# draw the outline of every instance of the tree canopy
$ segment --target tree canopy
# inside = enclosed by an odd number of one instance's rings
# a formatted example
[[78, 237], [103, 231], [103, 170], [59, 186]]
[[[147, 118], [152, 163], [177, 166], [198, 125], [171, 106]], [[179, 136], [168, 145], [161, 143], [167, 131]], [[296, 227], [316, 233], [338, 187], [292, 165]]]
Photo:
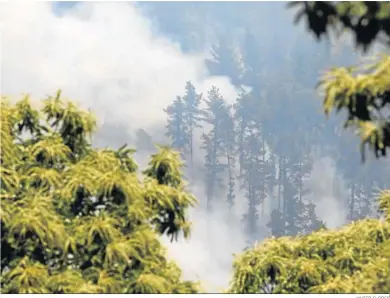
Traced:
[[[386, 156], [386, 152], [390, 145], [390, 117], [389, 113], [390, 97], [390, 57], [387, 52], [363, 64], [346, 68], [336, 68], [329, 71], [325, 74], [319, 85], [325, 92], [324, 107], [325, 113], [329, 114], [333, 109], [337, 111], [346, 111], [348, 116], [344, 127], [354, 127], [358, 129], [362, 139], [362, 156], [364, 160], [364, 148], [366, 144], [373, 151], [376, 157]], [[339, 35], [346, 31], [354, 35], [356, 48], [361, 48], [365, 52], [376, 43], [381, 42], [388, 51], [390, 47], [390, 2], [336, 2], [319, 2], [292, 2], [290, 6], [300, 5], [301, 7], [296, 16], [297, 22], [305, 15], [309, 31], [313, 32], [318, 38], [328, 33], [328, 28], [334, 28]]]
[[167, 259], [165, 249], [160, 242], [159, 236], [165, 234], [175, 240], [182, 232], [186, 238], [190, 232], [190, 224], [187, 218], [187, 209], [197, 201], [186, 189], [181, 176], [182, 163], [177, 153], [161, 146], [158, 152], [152, 156], [148, 167], [140, 174], [132, 157], [135, 151], [124, 146], [116, 150], [108, 148], [99, 150], [92, 147], [89, 138], [97, 124], [92, 115], [81, 110], [72, 102], [61, 100], [59, 91], [55, 96], [44, 100], [40, 110], [33, 106], [28, 96], [15, 104], [5, 98], [1, 99], [1, 206], [0, 210], [1, 230], [1, 288], [4, 293], [197, 293], [198, 284], [182, 280], [180, 270], [177, 265]]
[[291, 7], [299, 6], [300, 8], [295, 18], [296, 23], [305, 17], [308, 28], [319, 39], [323, 36], [328, 34], [332, 30], [338, 35], [343, 34], [345, 30], [354, 36], [356, 47], [361, 48], [365, 51], [375, 42], [379, 42], [390, 47], [390, 3], [385, 1], [358, 1], [354, 2], [350, 1], [331, 1], [327, 2], [321, 1], [295, 1], [288, 4]]
[[390, 191], [383, 191], [380, 196], [380, 207], [384, 215], [384, 219], [368, 219], [357, 221], [338, 230], [328, 230], [324, 229], [305, 236], [271, 238], [238, 256], [234, 263], [234, 275], [229, 292], [235, 293], [389, 293], [390, 287]]

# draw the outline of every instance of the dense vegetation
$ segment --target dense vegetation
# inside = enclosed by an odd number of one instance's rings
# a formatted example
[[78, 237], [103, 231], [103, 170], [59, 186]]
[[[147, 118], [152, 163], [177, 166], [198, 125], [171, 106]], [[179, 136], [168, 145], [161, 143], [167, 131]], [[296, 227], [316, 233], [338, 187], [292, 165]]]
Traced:
[[234, 264], [234, 275], [229, 292], [235, 293], [390, 293], [390, 191], [383, 191], [380, 197], [380, 209], [384, 214], [384, 218], [378, 219], [368, 219], [356, 221], [338, 230], [333, 231], [321, 230], [305, 236], [271, 238], [238, 256]]
[[95, 127], [95, 121], [90, 114], [80, 110], [71, 102], [61, 100], [59, 92], [55, 97], [46, 99], [41, 110], [36, 109], [27, 97], [13, 105], [3, 98], [1, 102], [1, 247], [1, 287], [3, 293], [193, 293], [198, 291], [196, 284], [181, 280], [181, 271], [174, 263], [167, 260], [164, 247], [160, 243], [158, 235], [166, 234], [174, 240], [182, 231], [187, 238], [191, 229], [186, 214], [188, 209], [196, 200], [185, 190], [181, 175], [181, 163], [178, 154], [166, 148], [160, 148], [158, 153], [152, 156], [149, 165], [140, 178], [137, 172], [137, 166], [131, 155], [134, 151], [123, 146], [117, 150], [109, 149], [99, 150], [92, 148], [88, 139]]
[[[237, 33], [228, 29], [229, 36], [216, 32], [210, 59], [205, 61], [210, 74], [228, 76], [240, 92], [234, 104], [227, 102], [216, 85], [201, 95], [190, 81], [186, 83], [183, 95], [177, 96], [165, 110], [167, 117], [166, 135], [174, 151], [162, 146], [152, 158], [147, 169], [139, 173], [130, 149], [125, 146], [117, 150], [92, 148], [89, 138], [95, 127], [94, 119], [57, 95], [44, 101], [40, 111], [26, 98], [14, 105], [3, 99], [1, 109], [1, 269], [1, 290], [10, 293], [194, 293], [199, 291], [197, 284], [181, 280], [180, 268], [168, 261], [158, 236], [165, 234], [175, 240], [182, 231], [187, 238], [190, 230], [186, 212], [196, 201], [186, 190], [182, 176], [182, 158], [187, 162], [189, 179], [197, 179], [194, 155], [200, 151], [204, 157], [202, 177], [205, 187], [204, 205], [211, 216], [216, 209], [224, 205], [233, 211], [238, 199], [245, 199], [247, 207], [242, 219], [251, 248], [236, 257], [233, 276], [228, 293], [390, 293], [390, 192], [382, 190], [377, 203], [373, 197], [376, 190], [389, 188], [389, 164], [385, 157], [390, 144], [390, 124], [388, 112], [390, 101], [390, 57], [384, 54], [367, 63], [332, 70], [326, 73], [319, 85], [324, 93], [324, 110], [328, 115], [333, 109], [346, 116], [345, 128], [357, 128], [362, 140], [362, 157], [367, 146], [380, 163], [368, 159], [363, 166], [354, 155], [359, 151], [349, 132], [343, 132], [333, 116], [326, 124], [317, 114], [314, 87], [319, 71], [334, 63], [356, 62], [349, 51], [333, 58], [329, 42], [316, 51], [316, 55], [305, 55], [300, 49], [313, 43], [304, 34], [286, 38], [277, 30], [274, 39], [265, 41], [263, 37], [268, 29], [256, 25], [259, 15], [277, 13], [276, 9], [248, 3], [242, 11], [226, 3], [226, 10], [237, 24], [246, 23], [239, 38], [230, 38]], [[297, 21], [305, 17], [310, 30], [320, 39], [331, 28], [352, 33], [357, 47], [367, 50], [379, 39], [389, 53], [389, 4], [385, 2], [294, 2], [301, 7], [297, 14]], [[318, 216], [312, 191], [306, 183], [317, 158], [330, 155], [338, 166], [332, 192], [338, 194], [340, 176], [344, 180], [349, 199], [345, 202], [349, 224], [337, 230], [328, 230]], [[269, 217], [268, 228], [271, 238], [253, 247], [252, 243], [259, 239], [259, 222], [265, 215]], [[195, 11], [213, 21], [223, 12], [208, 2]], [[143, 146], [150, 148], [152, 140], [144, 130], [139, 130], [137, 136], [144, 141]], [[189, 26], [177, 26], [178, 20], [163, 12], [174, 25], [171, 30], [186, 30]], [[174, 10], [183, 17], [185, 4], [178, 4], [181, 9]], [[270, 210], [265, 210], [265, 200], [271, 202]], [[268, 41], [272, 44], [271, 50], [264, 47]], [[186, 35], [186, 48], [191, 43]], [[202, 21], [195, 18], [196, 27]]]

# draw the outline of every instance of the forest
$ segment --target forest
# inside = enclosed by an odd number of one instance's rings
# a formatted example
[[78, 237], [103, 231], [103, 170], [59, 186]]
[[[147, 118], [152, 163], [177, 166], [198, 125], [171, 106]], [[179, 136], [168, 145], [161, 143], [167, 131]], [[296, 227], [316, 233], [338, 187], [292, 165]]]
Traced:
[[[16, 102], [3, 95], [1, 103], [1, 290], [6, 293], [207, 293], [202, 280], [187, 278], [178, 264], [168, 256], [163, 236], [176, 243], [179, 238], [190, 239], [196, 221], [191, 222], [190, 211], [201, 205], [209, 221], [218, 209], [226, 210], [224, 217], [228, 222], [241, 207], [239, 222], [243, 229], [246, 247], [235, 253], [232, 275], [224, 292], [231, 293], [390, 293], [390, 164], [386, 154], [390, 144], [390, 120], [388, 112], [390, 101], [390, 5], [385, 2], [297, 2], [264, 6], [248, 2], [239, 9], [233, 4], [224, 3], [224, 13], [231, 17], [232, 37], [214, 30], [210, 53], [204, 62], [210, 76], [227, 76], [237, 92], [234, 101], [225, 97], [223, 88], [215, 84], [202, 92], [190, 78], [162, 112], [166, 120], [163, 128], [155, 134], [141, 127], [136, 134], [137, 143], [134, 150], [125, 139], [118, 148], [98, 148], [93, 143], [93, 135], [99, 134], [94, 113], [81, 108], [72, 100], [66, 100], [61, 90], [36, 105], [28, 95]], [[216, 3], [145, 3], [136, 4], [158, 20], [174, 41], [176, 37], [185, 52], [196, 51], [204, 42], [204, 32], [213, 18], [220, 20]], [[313, 169], [323, 157], [331, 157], [336, 169], [329, 191], [339, 196], [335, 208], [344, 209], [342, 225], [329, 224], [323, 216], [325, 203], [319, 204], [311, 183]], [[297, 16], [298, 25], [307, 25], [307, 30], [289, 38], [279, 31], [272, 37], [264, 33], [267, 28], [254, 26], [257, 19], [269, 13], [281, 17], [286, 11]], [[136, 150], [151, 152], [146, 167], [142, 168], [136, 163]], [[335, 32], [348, 31], [350, 41], [337, 47]], [[300, 48], [321, 43], [314, 55], [304, 55]], [[171, 5], [181, 18], [171, 23]], [[201, 194], [192, 192], [192, 186], [199, 183], [203, 185]], [[195, 31], [199, 16], [204, 16], [204, 26]], [[186, 12], [195, 11], [193, 23]], [[263, 45], [272, 41], [272, 49]], [[339, 212], [328, 207], [325, 212]], [[246, 30], [238, 30], [244, 22]]]

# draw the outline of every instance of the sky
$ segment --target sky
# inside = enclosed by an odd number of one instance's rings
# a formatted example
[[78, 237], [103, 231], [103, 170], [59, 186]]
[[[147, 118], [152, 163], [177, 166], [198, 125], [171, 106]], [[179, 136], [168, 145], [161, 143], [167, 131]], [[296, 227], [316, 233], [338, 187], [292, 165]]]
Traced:
[[[235, 100], [237, 93], [227, 77], [213, 77], [208, 74], [204, 61], [207, 51], [183, 52], [179, 44], [162, 35], [156, 33], [155, 26], [142, 12], [131, 3], [117, 2], [84, 2], [64, 11], [54, 10], [50, 2], [24, 2], [21, 10], [18, 2], [0, 3], [1, 37], [1, 93], [17, 99], [27, 92], [36, 102], [62, 88], [64, 96], [77, 102], [81, 107], [92, 110], [98, 116], [100, 134], [97, 138], [100, 145], [118, 146], [132, 140], [135, 129], [144, 128], [149, 132], [160, 131], [164, 127], [166, 119], [163, 109], [179, 94], [183, 94], [186, 81], [191, 80], [199, 93], [205, 93], [213, 85], [217, 85], [225, 98], [231, 103]], [[191, 214], [194, 224], [192, 240], [171, 244], [165, 239], [170, 256], [179, 262], [186, 278], [200, 279], [209, 290], [216, 291], [226, 286], [230, 277], [233, 254], [239, 252], [247, 245], [239, 221], [242, 207], [237, 208], [237, 213], [228, 216], [222, 206], [212, 218], [207, 218], [202, 208], [194, 209]], [[328, 205], [335, 201], [329, 187], [334, 178], [334, 166], [330, 160], [319, 160], [308, 183], [316, 190], [316, 198], [323, 205], [343, 211], [338, 205]], [[321, 216], [335, 226], [341, 225], [340, 218], [345, 218], [344, 214], [331, 213], [334, 219], [328, 218], [330, 214], [324, 206]], [[201, 183], [194, 182], [191, 189], [196, 196], [203, 196], [203, 187]], [[145, 164], [145, 154], [138, 155], [141, 166]], [[323, 180], [324, 167], [329, 175]], [[267, 236], [265, 229], [259, 237]], [[318, 180], [324, 181], [319, 186]]]

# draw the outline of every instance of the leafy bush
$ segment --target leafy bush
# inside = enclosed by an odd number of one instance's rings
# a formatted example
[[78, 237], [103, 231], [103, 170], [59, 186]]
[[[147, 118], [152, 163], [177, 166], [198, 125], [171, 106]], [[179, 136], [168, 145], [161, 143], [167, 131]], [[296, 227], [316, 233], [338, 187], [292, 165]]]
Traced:
[[390, 191], [383, 191], [380, 196], [380, 207], [384, 214], [384, 219], [367, 219], [354, 222], [338, 230], [333, 231], [323, 229], [306, 236], [271, 238], [238, 256], [234, 263], [234, 276], [229, 291], [233, 293], [390, 293]]
[[187, 237], [190, 231], [190, 224], [187, 220], [187, 209], [196, 202], [193, 196], [186, 191], [181, 176], [181, 163], [177, 153], [163, 147], [152, 158], [141, 178], [137, 171], [137, 166], [132, 157], [133, 150], [123, 147], [118, 150], [108, 149], [99, 150], [92, 148], [89, 138], [96, 126], [95, 120], [90, 114], [80, 110], [70, 101], [63, 101], [58, 94], [43, 101], [43, 107], [40, 111], [33, 107], [28, 97], [13, 105], [3, 97], [1, 104], [1, 248], [1, 288], [4, 293], [197, 293], [198, 284], [181, 280], [181, 272], [177, 265], [167, 260], [165, 250], [159, 240], [159, 235], [165, 234], [176, 239], [181, 232]]

